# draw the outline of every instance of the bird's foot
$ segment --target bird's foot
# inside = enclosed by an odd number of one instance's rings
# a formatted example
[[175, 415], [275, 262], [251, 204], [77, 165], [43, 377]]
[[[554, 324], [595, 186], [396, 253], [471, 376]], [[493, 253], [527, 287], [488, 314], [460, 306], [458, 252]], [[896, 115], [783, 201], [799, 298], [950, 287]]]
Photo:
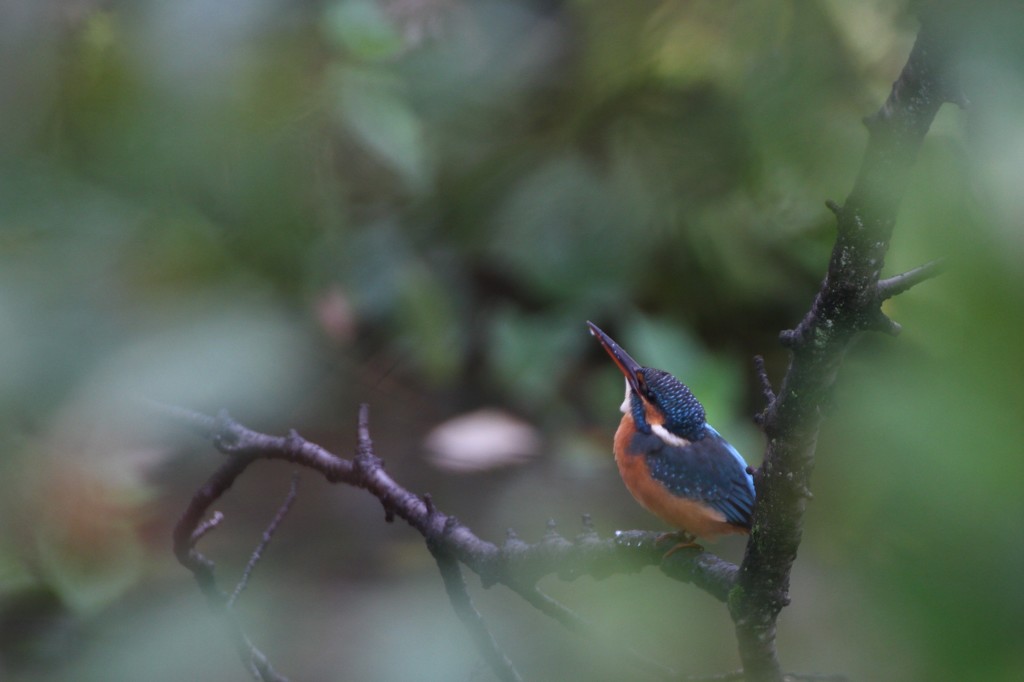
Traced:
[[655, 540], [655, 546], [662, 544], [669, 539], [674, 539], [678, 542], [663, 555], [663, 560], [666, 559], [676, 552], [683, 549], [696, 549], [699, 551], [704, 551], [703, 546], [695, 542], [696, 536], [685, 531], [675, 531], [660, 534]]

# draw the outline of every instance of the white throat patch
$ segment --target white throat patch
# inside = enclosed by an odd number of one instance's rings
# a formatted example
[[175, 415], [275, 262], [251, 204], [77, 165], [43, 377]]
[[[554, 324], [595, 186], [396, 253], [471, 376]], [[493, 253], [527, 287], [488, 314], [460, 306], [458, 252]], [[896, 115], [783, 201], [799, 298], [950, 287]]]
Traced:
[[628, 380], [625, 380], [625, 397], [623, 402], [620, 407], [620, 411], [624, 414], [630, 413], [631, 390], [632, 390]]
[[651, 424], [651, 429], [662, 441], [671, 446], [680, 447], [685, 447], [691, 444], [691, 441], [676, 435], [670, 432], [662, 424]]

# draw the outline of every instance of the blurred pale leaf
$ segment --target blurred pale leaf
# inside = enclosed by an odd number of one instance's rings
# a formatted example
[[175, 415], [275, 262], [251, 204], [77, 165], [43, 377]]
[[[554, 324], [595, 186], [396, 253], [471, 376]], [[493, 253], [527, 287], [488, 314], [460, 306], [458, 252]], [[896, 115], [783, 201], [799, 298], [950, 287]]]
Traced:
[[403, 41], [391, 24], [378, 3], [372, 0], [336, 0], [329, 4], [325, 13], [325, 22], [328, 35], [337, 40], [358, 58], [369, 60], [377, 60], [395, 56], [403, 47]]
[[451, 418], [432, 429], [425, 438], [424, 445], [430, 452], [430, 460], [440, 468], [458, 472], [483, 471], [489, 469], [521, 463], [539, 454], [541, 443], [540, 434], [529, 424], [502, 410], [485, 408]]
[[420, 119], [404, 98], [400, 81], [383, 71], [367, 67], [338, 67], [333, 71], [331, 79], [336, 95], [335, 101], [339, 118], [358, 138], [362, 143], [403, 178], [411, 188], [419, 189], [429, 182], [431, 170]]

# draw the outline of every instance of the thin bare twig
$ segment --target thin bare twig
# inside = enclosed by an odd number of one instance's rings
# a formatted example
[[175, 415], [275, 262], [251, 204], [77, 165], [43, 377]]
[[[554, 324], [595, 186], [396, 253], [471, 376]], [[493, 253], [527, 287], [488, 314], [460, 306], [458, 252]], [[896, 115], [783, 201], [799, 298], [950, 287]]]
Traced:
[[211, 607], [222, 615], [240, 658], [247, 669], [261, 682], [288, 682], [287, 678], [277, 673], [263, 653], [251, 641], [238, 620], [226, 606], [228, 598], [218, 585], [214, 574], [214, 563], [196, 549], [196, 542], [219, 524], [217, 514], [207, 522], [202, 520], [211, 505], [222, 496], [257, 457], [249, 454], [231, 458], [224, 462], [195, 494], [185, 512], [179, 520], [173, 534], [174, 552], [180, 563], [190, 570]]
[[518, 682], [522, 679], [512, 663], [496, 643], [483, 618], [471, 600], [458, 562], [452, 556], [432, 547], [431, 552], [434, 557], [441, 575], [450, 601], [456, 613], [473, 639], [478, 649], [497, 677], [505, 682]]
[[254, 569], [262, 557], [263, 553], [270, 542], [275, 532], [289, 512], [297, 496], [298, 474], [293, 474], [288, 495], [263, 533], [261, 541], [253, 551], [240, 579], [234, 589], [226, 604], [227, 609], [232, 609], [238, 598], [247, 586]]
[[666, 679], [676, 677], [676, 672], [671, 668], [644, 656], [631, 647], [622, 645], [616, 642], [608, 642], [590, 622], [566, 606], [535, 587], [509, 586], [534, 608], [556, 621], [569, 631], [579, 635], [598, 639], [603, 647], [611, 647], [622, 652], [622, 655], [628, 656], [635, 664], [650, 673]]

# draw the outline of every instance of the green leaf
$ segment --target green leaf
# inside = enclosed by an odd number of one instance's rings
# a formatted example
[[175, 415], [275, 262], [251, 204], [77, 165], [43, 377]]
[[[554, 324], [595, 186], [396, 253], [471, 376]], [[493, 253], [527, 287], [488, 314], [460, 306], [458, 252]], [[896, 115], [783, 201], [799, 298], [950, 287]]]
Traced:
[[429, 165], [423, 139], [422, 123], [400, 92], [400, 81], [381, 71], [367, 68], [339, 68], [333, 74], [336, 96], [336, 113], [344, 125], [371, 151], [384, 163], [389, 166], [414, 188], [422, 187], [428, 181]]
[[381, 60], [393, 57], [403, 49], [403, 43], [401, 37], [383, 14], [378, 3], [371, 0], [344, 0], [333, 4], [326, 10], [324, 20], [326, 34], [351, 52], [354, 56], [367, 60]]

